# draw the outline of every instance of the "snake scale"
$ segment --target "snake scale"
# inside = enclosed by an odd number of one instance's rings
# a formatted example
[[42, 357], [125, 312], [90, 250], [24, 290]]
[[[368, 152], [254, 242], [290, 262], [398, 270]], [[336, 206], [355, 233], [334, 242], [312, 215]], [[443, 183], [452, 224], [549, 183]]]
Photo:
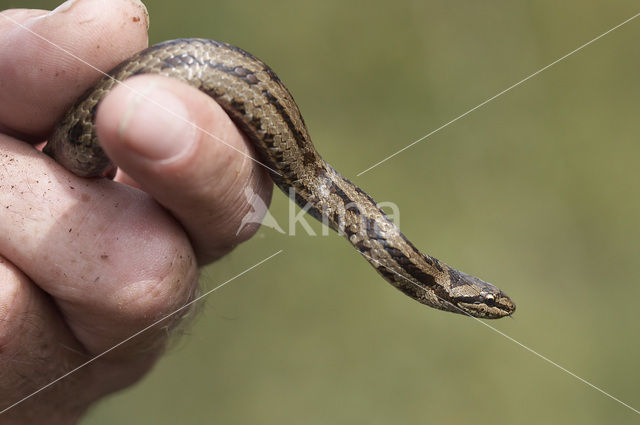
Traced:
[[203, 39], [178, 39], [157, 44], [137, 54], [119, 65], [93, 87], [66, 113], [53, 132], [44, 151], [68, 170], [80, 176], [92, 177], [103, 176], [114, 167], [99, 146], [94, 126], [95, 113], [98, 103], [115, 84], [133, 75], [151, 73], [172, 77], [194, 86], [217, 101], [253, 144], [261, 162], [270, 168], [270, 174], [275, 184], [310, 214], [344, 236], [391, 285], [421, 303], [439, 309], [481, 318], [498, 318], [511, 315], [515, 310], [515, 305], [509, 297], [493, 285], [454, 269], [435, 258], [422, 253], [409, 241], [365, 192], [345, 178], [324, 161], [314, 148], [300, 112], [290, 93], [271, 69], [261, 61], [243, 50], [222, 42]]

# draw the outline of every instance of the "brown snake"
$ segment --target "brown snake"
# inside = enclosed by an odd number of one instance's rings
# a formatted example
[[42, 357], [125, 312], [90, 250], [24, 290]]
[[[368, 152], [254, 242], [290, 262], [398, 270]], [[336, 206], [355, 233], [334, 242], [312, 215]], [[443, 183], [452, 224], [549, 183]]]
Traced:
[[203, 39], [179, 39], [161, 43], [144, 50], [118, 66], [86, 93], [65, 115], [54, 131], [44, 151], [73, 173], [87, 177], [104, 176], [113, 166], [99, 145], [94, 126], [96, 108], [103, 96], [117, 83], [133, 75], [148, 73], [169, 76], [194, 86], [216, 100], [252, 142], [262, 163], [270, 168], [270, 173], [275, 184], [311, 215], [346, 237], [349, 241], [389, 283], [415, 300], [435, 308], [482, 318], [500, 318], [514, 313], [515, 305], [509, 297], [493, 285], [454, 269], [434, 258], [418, 251], [365, 192], [343, 177], [321, 158], [314, 148], [300, 112], [290, 93], [271, 69], [257, 58], [238, 48], [221, 42]]

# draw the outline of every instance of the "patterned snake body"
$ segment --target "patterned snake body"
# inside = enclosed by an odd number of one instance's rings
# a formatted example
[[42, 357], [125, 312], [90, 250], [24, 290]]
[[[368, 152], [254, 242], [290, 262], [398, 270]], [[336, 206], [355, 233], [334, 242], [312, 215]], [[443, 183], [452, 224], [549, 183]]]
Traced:
[[511, 299], [496, 287], [477, 278], [458, 271], [416, 249], [365, 192], [343, 177], [321, 158], [314, 148], [300, 112], [290, 93], [268, 66], [243, 50], [218, 41], [199, 39], [180, 39], [160, 43], [141, 52], [118, 66], [86, 93], [58, 124], [44, 151], [70, 171], [81, 176], [103, 176], [113, 166], [98, 144], [94, 126], [95, 111], [100, 100], [116, 83], [136, 74], [151, 73], [175, 78], [196, 87], [217, 101], [252, 142], [262, 163], [270, 168], [270, 173], [275, 184], [311, 215], [345, 236], [350, 242], [389, 283], [415, 300], [438, 309], [484, 318], [498, 318], [511, 315], [516, 308]]

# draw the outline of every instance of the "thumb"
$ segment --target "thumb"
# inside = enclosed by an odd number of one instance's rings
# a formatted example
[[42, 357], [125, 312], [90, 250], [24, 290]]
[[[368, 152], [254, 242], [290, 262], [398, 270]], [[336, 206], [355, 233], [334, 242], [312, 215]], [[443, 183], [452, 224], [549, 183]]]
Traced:
[[188, 233], [201, 264], [209, 262], [223, 255], [236, 245], [252, 236], [258, 228], [258, 224], [243, 225], [242, 218], [249, 214], [256, 215], [252, 210], [250, 193], [258, 197], [268, 206], [273, 185], [264, 168], [251, 158], [256, 157], [249, 143], [224, 111], [213, 99], [196, 89], [176, 80], [154, 75], [141, 75], [127, 80], [126, 85], [118, 85], [101, 102], [96, 116], [97, 133], [105, 152], [127, 175], [120, 180], [139, 186], [172, 212]]

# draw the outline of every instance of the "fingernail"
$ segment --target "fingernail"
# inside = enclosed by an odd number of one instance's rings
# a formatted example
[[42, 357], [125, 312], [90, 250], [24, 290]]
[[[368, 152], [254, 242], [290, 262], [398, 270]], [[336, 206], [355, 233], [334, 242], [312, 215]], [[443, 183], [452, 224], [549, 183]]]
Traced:
[[[149, 17], [148, 10], [144, 4], [141, 0], [128, 0], [132, 5], [140, 10], [142, 14], [142, 18], [147, 29], [149, 28]], [[71, 9], [74, 5], [81, 0], [67, 0], [47, 14], [48, 15], [60, 14], [65, 13]], [[131, 16], [131, 20], [134, 22], [138, 22], [141, 17], [139, 16]], [[89, 4], [88, 7], [92, 7]]]
[[77, 1], [78, 0], [67, 0], [51, 11], [50, 14], [61, 13], [63, 13], [70, 9]]
[[140, 155], [152, 160], [166, 160], [174, 158], [187, 151], [196, 142], [195, 129], [191, 122], [188, 110], [182, 101], [171, 92], [159, 86], [154, 80], [141, 90], [134, 90], [130, 98], [118, 131], [120, 139], [126, 141], [130, 148]]

